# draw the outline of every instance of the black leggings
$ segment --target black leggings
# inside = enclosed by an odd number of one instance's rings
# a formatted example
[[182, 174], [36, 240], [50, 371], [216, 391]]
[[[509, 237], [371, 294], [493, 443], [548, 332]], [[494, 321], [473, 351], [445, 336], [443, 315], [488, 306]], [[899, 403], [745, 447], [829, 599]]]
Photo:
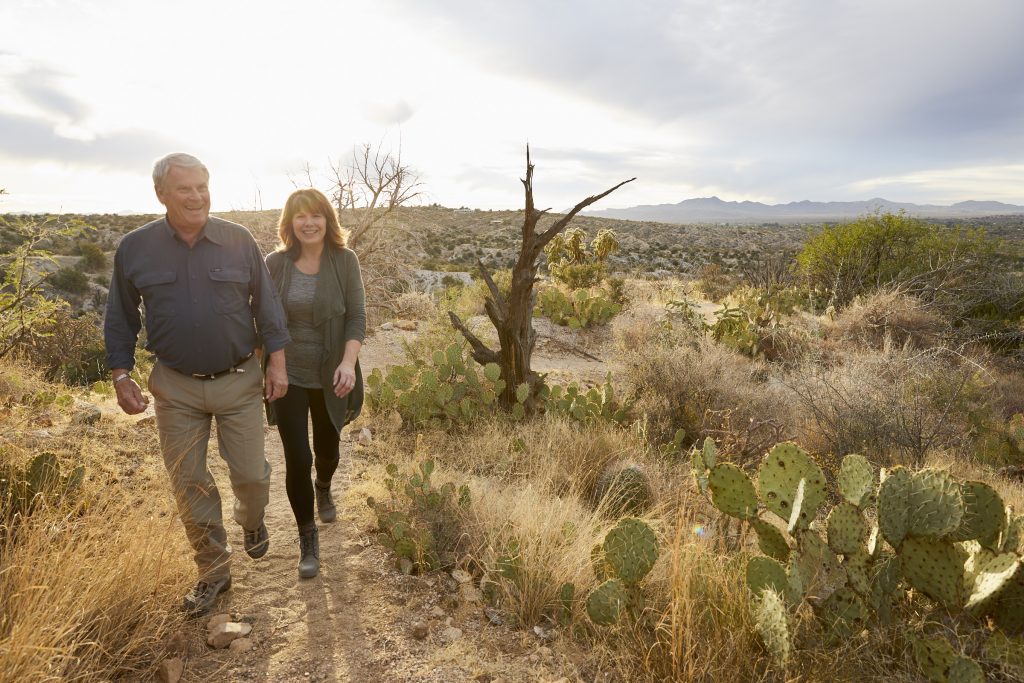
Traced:
[[[316, 479], [322, 483], [329, 483], [339, 463], [339, 434], [332, 422], [326, 408], [323, 390], [291, 386], [285, 396], [274, 402], [278, 430], [283, 444], [286, 466], [286, 491], [299, 529], [307, 528], [314, 523], [314, 493], [310, 473], [311, 468], [315, 465]], [[308, 435], [308, 419], [311, 415], [313, 428], [313, 453], [310, 449]]]

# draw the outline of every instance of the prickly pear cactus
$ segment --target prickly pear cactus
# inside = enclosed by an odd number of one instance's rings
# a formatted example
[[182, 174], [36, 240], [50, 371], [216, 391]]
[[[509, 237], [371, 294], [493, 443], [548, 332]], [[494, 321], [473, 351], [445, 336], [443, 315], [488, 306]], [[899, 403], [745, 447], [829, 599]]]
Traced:
[[652, 529], [643, 521], [633, 518], [622, 518], [615, 527], [608, 532], [603, 544], [605, 559], [625, 585], [635, 585], [649, 573], [658, 557], [659, 553], [657, 539]]
[[932, 638], [913, 638], [912, 643], [916, 661], [923, 675], [930, 681], [934, 683], [947, 683], [947, 673], [957, 655], [949, 644], [944, 639]]
[[866, 623], [868, 616], [868, 611], [859, 595], [849, 587], [843, 587], [833, 592], [825, 601], [820, 611], [820, 615], [834, 638], [847, 638], [861, 631]]
[[903, 468], [898, 466], [887, 472], [883, 470], [878, 496], [878, 521], [881, 533], [893, 548], [898, 548], [906, 535], [910, 516], [909, 507], [909, 498], [912, 477], [910, 473]]
[[951, 536], [951, 540], [960, 541], [977, 540], [982, 546], [993, 549], [1004, 526], [1005, 518], [1002, 500], [996, 491], [989, 485], [975, 481], [967, 481], [960, 485], [964, 504], [964, 513], [960, 525]]
[[603, 583], [589, 595], [586, 604], [586, 611], [592, 622], [599, 625], [610, 625], [616, 623], [626, 607], [628, 600], [625, 587], [619, 579], [609, 579]]
[[755, 621], [758, 632], [777, 665], [783, 667], [787, 664], [792, 647], [787, 609], [779, 593], [771, 588], [767, 588], [761, 594], [755, 605]]
[[863, 455], [851, 454], [844, 457], [838, 477], [838, 485], [840, 494], [848, 501], [862, 510], [872, 503], [875, 497], [875, 492], [877, 477], [871, 464]]
[[738, 467], [730, 463], [718, 463], [710, 472], [708, 479], [713, 504], [721, 511], [728, 515], [742, 519], [749, 519], [756, 515], [758, 500], [753, 484], [748, 476]]
[[948, 606], [958, 606], [962, 603], [963, 587], [963, 570], [967, 555], [961, 548], [950, 542], [926, 537], [911, 536], [904, 540], [899, 550], [903, 573], [910, 585], [929, 597]]
[[786, 522], [790, 521], [795, 496], [801, 479], [806, 481], [802, 516], [808, 525], [813, 519], [817, 510], [827, 497], [826, 480], [821, 468], [801, 449], [793, 443], [788, 442], [776, 445], [766, 456], [759, 467], [758, 487], [761, 499], [768, 508]]
[[769, 522], [756, 517], [750, 520], [751, 527], [758, 536], [759, 549], [766, 555], [781, 562], [787, 562], [791, 551], [789, 544], [781, 531]]
[[935, 538], [951, 533], [958, 528], [964, 514], [964, 504], [960, 486], [946, 471], [932, 469], [924, 469], [914, 474], [911, 479], [907, 502], [909, 515], [907, 533], [916, 536], [929, 536]]
[[851, 554], [863, 550], [865, 537], [867, 536], [867, 526], [863, 515], [856, 505], [844, 501], [832, 509], [827, 518], [827, 531], [828, 543], [834, 552], [841, 554]]
[[785, 569], [778, 561], [766, 557], [756, 556], [749, 559], [746, 571], [747, 585], [755, 595], [760, 595], [767, 587], [783, 595], [788, 587], [788, 577]]
[[965, 609], [981, 614], [991, 607], [1000, 597], [1004, 593], [1010, 589], [1019, 577], [1024, 579], [1024, 570], [1021, 558], [1014, 553], [1004, 553], [992, 558], [980, 567], [974, 578], [973, 590], [965, 605]]

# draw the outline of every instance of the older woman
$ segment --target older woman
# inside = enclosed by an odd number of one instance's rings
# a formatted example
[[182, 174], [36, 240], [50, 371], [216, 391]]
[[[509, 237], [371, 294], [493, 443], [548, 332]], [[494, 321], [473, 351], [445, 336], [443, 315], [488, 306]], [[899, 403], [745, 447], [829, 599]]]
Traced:
[[[339, 461], [339, 430], [359, 414], [364, 396], [358, 357], [365, 334], [365, 300], [358, 259], [346, 246], [346, 234], [340, 227], [337, 215], [325, 196], [315, 189], [302, 189], [290, 194], [279, 220], [280, 247], [265, 259], [285, 309], [291, 341], [285, 350], [289, 388], [286, 395], [268, 404], [268, 420], [277, 426], [285, 452], [287, 493], [298, 527], [300, 542], [299, 577], [310, 578], [319, 573], [319, 538], [314, 516], [314, 498], [321, 522], [332, 522], [337, 514], [329, 486]], [[313, 446], [310, 450], [307, 423], [312, 418]], [[315, 482], [311, 480], [311, 468], [315, 469]]]

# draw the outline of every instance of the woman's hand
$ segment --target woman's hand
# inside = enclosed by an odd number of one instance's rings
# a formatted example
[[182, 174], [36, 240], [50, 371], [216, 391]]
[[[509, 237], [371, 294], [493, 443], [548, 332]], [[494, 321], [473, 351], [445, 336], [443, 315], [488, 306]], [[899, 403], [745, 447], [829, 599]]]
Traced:
[[350, 363], [343, 361], [336, 369], [333, 376], [333, 385], [335, 394], [340, 398], [345, 396], [354, 389], [356, 379], [354, 363]]

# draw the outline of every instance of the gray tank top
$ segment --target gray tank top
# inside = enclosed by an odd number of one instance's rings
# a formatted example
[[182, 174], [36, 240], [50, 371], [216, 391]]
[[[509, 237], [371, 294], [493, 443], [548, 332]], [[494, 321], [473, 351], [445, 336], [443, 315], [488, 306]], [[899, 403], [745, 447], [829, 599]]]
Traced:
[[313, 326], [313, 302], [319, 275], [308, 275], [294, 268], [284, 303], [288, 319], [288, 327], [292, 342], [286, 347], [285, 356], [288, 379], [290, 385], [306, 388], [322, 388], [319, 374], [323, 350], [322, 333]]

